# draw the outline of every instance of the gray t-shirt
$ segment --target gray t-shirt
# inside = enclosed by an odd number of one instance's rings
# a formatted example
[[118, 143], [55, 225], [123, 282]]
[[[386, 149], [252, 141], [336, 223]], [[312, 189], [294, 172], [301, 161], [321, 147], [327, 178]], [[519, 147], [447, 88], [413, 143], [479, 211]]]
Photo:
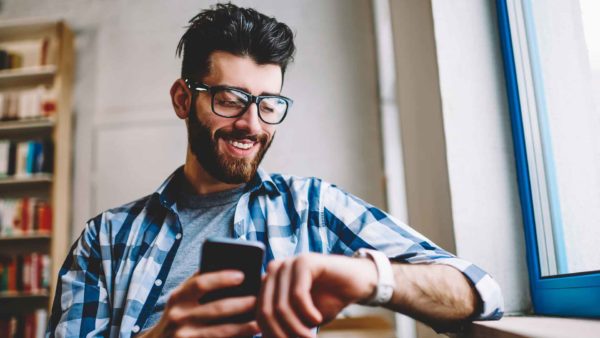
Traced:
[[233, 237], [233, 222], [236, 205], [244, 191], [244, 186], [225, 191], [202, 195], [198, 195], [192, 192], [188, 182], [182, 177], [179, 184], [180, 186], [176, 204], [180, 221], [183, 229], [182, 239], [156, 305], [144, 326], [144, 330], [151, 328], [159, 321], [171, 292], [184, 281], [198, 271], [202, 244], [208, 237]]

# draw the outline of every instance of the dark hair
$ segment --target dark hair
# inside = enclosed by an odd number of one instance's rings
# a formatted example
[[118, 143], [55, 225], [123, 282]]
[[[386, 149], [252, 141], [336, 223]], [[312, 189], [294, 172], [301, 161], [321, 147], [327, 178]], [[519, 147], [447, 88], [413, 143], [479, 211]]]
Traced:
[[183, 54], [181, 77], [199, 80], [208, 74], [210, 69], [209, 59], [212, 52], [217, 51], [224, 51], [240, 56], [250, 56], [257, 64], [275, 64], [280, 65], [283, 77], [288, 63], [292, 61], [295, 50], [293, 39], [293, 33], [288, 26], [251, 8], [242, 8], [230, 3], [217, 5], [208, 10], [204, 10], [191, 19], [187, 30], [179, 42], [176, 52], [179, 57]]

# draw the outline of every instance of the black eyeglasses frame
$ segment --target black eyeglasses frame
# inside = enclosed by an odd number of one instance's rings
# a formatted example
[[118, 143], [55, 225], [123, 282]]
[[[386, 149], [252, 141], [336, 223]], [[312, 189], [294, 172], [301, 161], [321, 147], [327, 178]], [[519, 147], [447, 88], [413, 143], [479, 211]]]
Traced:
[[[207, 92], [211, 94], [211, 109], [213, 113], [221, 117], [228, 118], [238, 118], [246, 113], [251, 104], [256, 103], [258, 109], [261, 100], [268, 98], [276, 98], [284, 100], [286, 103], [286, 109], [283, 115], [279, 121], [274, 123], [264, 120], [259, 109], [256, 110], [261, 121], [267, 124], [272, 125], [281, 124], [286, 117], [289, 110], [293, 103], [293, 100], [287, 97], [279, 95], [262, 95], [256, 96], [234, 87], [226, 86], [211, 86], [185, 78], [184, 81], [189, 89], [198, 92]], [[245, 107], [239, 114], [232, 116], [225, 116], [217, 113], [214, 107], [214, 94], [220, 90], [228, 90], [237, 92], [242, 94], [249, 98]]]

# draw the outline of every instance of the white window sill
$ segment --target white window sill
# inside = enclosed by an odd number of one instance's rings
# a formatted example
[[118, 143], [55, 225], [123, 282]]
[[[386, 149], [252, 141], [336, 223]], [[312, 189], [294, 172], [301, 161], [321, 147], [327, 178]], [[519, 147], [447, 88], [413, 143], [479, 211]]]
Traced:
[[519, 316], [507, 316], [498, 321], [482, 321], [473, 323], [468, 333], [459, 337], [488, 338], [517, 338], [528, 337], [551, 338], [577, 337], [578, 338], [596, 338], [600, 336], [600, 320], [551, 317]]

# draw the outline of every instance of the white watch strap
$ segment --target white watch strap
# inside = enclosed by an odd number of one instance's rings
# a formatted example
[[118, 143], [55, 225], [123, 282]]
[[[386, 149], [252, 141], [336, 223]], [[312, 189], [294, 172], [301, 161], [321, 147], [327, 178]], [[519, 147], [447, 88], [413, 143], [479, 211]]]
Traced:
[[378, 280], [376, 288], [371, 298], [365, 301], [363, 305], [379, 306], [388, 303], [392, 297], [395, 285], [395, 280], [391, 264], [387, 256], [382, 252], [374, 250], [361, 248], [355, 252], [354, 257], [369, 258], [375, 263], [378, 275]]

